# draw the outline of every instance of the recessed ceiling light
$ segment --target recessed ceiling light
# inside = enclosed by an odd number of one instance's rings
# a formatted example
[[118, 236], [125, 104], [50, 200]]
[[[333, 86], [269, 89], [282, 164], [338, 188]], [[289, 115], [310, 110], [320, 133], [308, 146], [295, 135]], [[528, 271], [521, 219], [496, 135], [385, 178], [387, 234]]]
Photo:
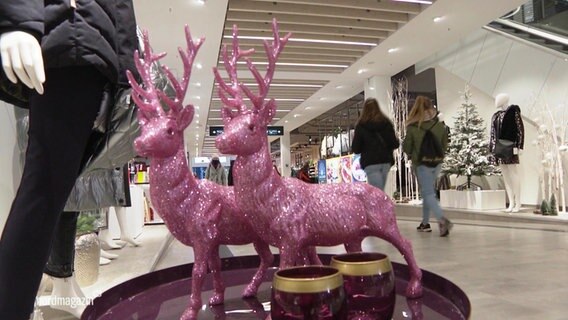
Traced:
[[199, 120], [196, 120], [196, 123], [199, 124]]
[[198, 83], [195, 83], [196, 88], [197, 87], [201, 87], [201, 83], [200, 82], [196, 82]]
[[288, 123], [288, 120], [285, 120], [284, 123]]
[[435, 17], [434, 16], [433, 21], [437, 23], [438, 22], [439, 22], [443, 20], [443, 17], [441, 17], [437, 16], [439, 17]]
[[325, 97], [320, 97], [319, 100], [322, 101], [328, 99]]
[[202, 64], [198, 62], [198, 63], [195, 64], [196, 68], [198, 69], [202, 69], [203, 68]]
[[294, 114], [293, 117], [296, 118], [302, 115], [298, 114]]
[[375, 88], [373, 87], [369, 87], [370, 90], [375, 90]]
[[389, 50], [388, 48], [388, 53], [393, 53], [398, 51], [400, 49], [398, 48], [390, 48]]
[[345, 86], [341, 85], [339, 85], [334, 88], [338, 89], [341, 89]]
[[204, 5], [206, 1], [207, 0], [196, 0], [197, 3], [201, 5]]
[[202, 98], [199, 96], [195, 96], [196, 99], [200, 100]]
[[313, 109], [309, 106], [305, 107], [305, 110], [308, 110]]
[[367, 69], [360, 69], [356, 72], [359, 74], [363, 74], [361, 73], [367, 72]]

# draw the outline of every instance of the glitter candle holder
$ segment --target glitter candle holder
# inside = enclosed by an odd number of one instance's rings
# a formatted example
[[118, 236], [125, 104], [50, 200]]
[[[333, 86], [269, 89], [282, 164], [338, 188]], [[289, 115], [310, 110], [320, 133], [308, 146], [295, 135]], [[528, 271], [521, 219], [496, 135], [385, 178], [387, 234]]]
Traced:
[[271, 320], [312, 319], [324, 320], [339, 319], [347, 319], [346, 314], [346, 298], [343, 286], [343, 279], [341, 273], [335, 268], [324, 266], [305, 266], [280, 270], [274, 276], [273, 281], [271, 303]]
[[386, 255], [379, 253], [370, 253], [361, 252], [357, 253], [349, 253], [332, 257], [331, 266], [337, 269], [342, 273], [344, 281], [344, 288], [347, 298], [348, 319], [391, 319], [394, 311], [395, 303], [395, 278], [392, 266], [389, 259]]

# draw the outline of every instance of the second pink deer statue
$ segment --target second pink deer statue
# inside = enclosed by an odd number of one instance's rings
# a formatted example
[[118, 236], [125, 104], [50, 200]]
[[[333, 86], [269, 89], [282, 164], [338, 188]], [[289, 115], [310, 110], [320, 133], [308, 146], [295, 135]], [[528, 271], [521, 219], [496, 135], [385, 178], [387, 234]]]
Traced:
[[[410, 242], [401, 235], [397, 225], [393, 202], [383, 191], [367, 184], [327, 184], [319, 185], [309, 184], [294, 178], [282, 178], [273, 170], [266, 132], [268, 124], [272, 121], [276, 107], [274, 98], [265, 102], [278, 57], [291, 34], [279, 39], [277, 22], [273, 20], [274, 39], [271, 43], [265, 40], [264, 44], [268, 61], [266, 76], [262, 76], [250, 60], [243, 54], [238, 45], [238, 32], [235, 25], [233, 32], [233, 57], [229, 60], [226, 47], [223, 52], [225, 64], [231, 83], [227, 84], [215, 68], [215, 78], [219, 84], [219, 94], [224, 104], [223, 111], [224, 133], [216, 138], [216, 146], [223, 153], [237, 155], [233, 171], [237, 204], [253, 222], [253, 228], [265, 241], [279, 248], [281, 256], [280, 268], [292, 266], [297, 253], [307, 246], [329, 246], [352, 243], [354, 247], [360, 246], [360, 239], [365, 236], [375, 236], [383, 239], [395, 246], [404, 257], [410, 269], [410, 280], [405, 294], [412, 298], [422, 296], [421, 272], [415, 260]], [[243, 56], [258, 85], [258, 95], [254, 93], [243, 84], [238, 82], [236, 58]], [[245, 95], [251, 100], [252, 110], [245, 105]]]
[[[184, 65], [184, 73], [180, 83], [164, 65], [163, 69], [175, 90], [175, 99], [170, 99], [153, 85], [150, 71], [154, 63], [166, 54], [156, 54], [152, 52], [146, 31], [144, 35], [144, 53], [143, 62], [139, 58], [138, 52], [135, 53], [135, 61], [143, 82], [143, 86], [139, 85], [130, 72], [126, 74], [133, 89], [132, 97], [139, 108], [138, 116], [142, 134], [135, 140], [135, 148], [139, 155], [149, 157], [151, 161], [150, 172], [151, 181], [150, 188], [151, 201], [174, 237], [184, 244], [193, 247], [195, 260], [192, 275], [192, 285], [189, 305], [180, 319], [196, 319], [201, 306], [201, 287], [208, 268], [212, 271], [214, 283], [214, 295], [210, 300], [210, 304], [219, 304], [224, 302], [224, 287], [220, 273], [219, 245], [224, 244], [236, 245], [253, 244], [261, 259], [259, 268], [250, 283], [243, 292], [243, 296], [254, 296], [264, 278], [266, 269], [273, 264], [273, 256], [268, 246], [254, 231], [243, 213], [236, 204], [233, 188], [219, 185], [207, 180], [197, 180], [189, 169], [184, 150], [184, 129], [191, 123], [194, 113], [193, 105], [182, 106], [188, 85], [193, 61], [203, 40], [192, 41], [188, 26], [186, 30], [187, 51], [178, 49]], [[170, 108], [167, 112], [162, 108], [162, 101]]]

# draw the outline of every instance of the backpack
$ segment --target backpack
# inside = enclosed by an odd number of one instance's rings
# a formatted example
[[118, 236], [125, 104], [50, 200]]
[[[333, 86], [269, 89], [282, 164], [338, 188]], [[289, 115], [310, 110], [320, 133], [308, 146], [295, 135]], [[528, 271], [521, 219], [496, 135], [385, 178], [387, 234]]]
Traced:
[[442, 147], [440, 142], [432, 132], [431, 129], [438, 123], [437, 119], [436, 122], [428, 129], [419, 128], [425, 131], [424, 136], [420, 148], [418, 156], [418, 160], [420, 165], [424, 165], [428, 167], [435, 167], [443, 162], [444, 156], [444, 151]]

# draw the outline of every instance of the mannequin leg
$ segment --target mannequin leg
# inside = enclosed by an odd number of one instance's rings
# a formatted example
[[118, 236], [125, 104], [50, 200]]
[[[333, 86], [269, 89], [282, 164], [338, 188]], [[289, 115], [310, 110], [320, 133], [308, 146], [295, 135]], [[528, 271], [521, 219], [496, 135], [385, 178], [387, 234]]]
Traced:
[[51, 301], [51, 308], [67, 312], [78, 318], [80, 318], [86, 307], [85, 302], [85, 296], [77, 283], [74, 275], [66, 278], [52, 278], [53, 282], [53, 289], [50, 301]]
[[104, 208], [100, 210], [102, 210], [106, 213], [107, 227], [103, 229], [100, 229], [98, 235], [101, 246], [102, 249], [107, 250], [111, 250], [120, 249], [125, 245], [122, 245], [118, 243], [116, 243], [110, 234], [108, 227], [110, 219], [110, 212], [109, 208]]
[[512, 187], [512, 183], [510, 179], [509, 166], [511, 165], [500, 165], [499, 168], [500, 168], [502, 173], [506, 191], [507, 196], [509, 200], [509, 204], [507, 209], [504, 211], [508, 212], [512, 212], [514, 205], [515, 201], [513, 192]]
[[41, 95], [34, 94], [30, 97], [29, 140], [24, 169], [20, 185], [10, 211], [0, 243], [0, 261], [10, 261], [10, 263], [0, 263], [0, 319], [20, 320], [29, 319], [41, 279], [43, 269], [48, 259], [56, 227], [68, 196], [75, 183], [91, 132], [93, 122], [99, 110], [102, 94], [106, 80], [95, 68], [86, 67], [46, 69], [45, 93]]
[[106, 259], [113, 260], [119, 257], [117, 254], [113, 254], [106, 251], [102, 249], [101, 248], [100, 253], [101, 257]]
[[86, 306], [78, 307], [65, 303], [65, 301], [79, 301], [84, 295], [77, 283], [73, 274], [74, 265], [75, 243], [76, 232], [77, 226], [78, 212], [63, 212], [56, 229], [51, 252], [47, 263], [44, 272], [52, 277], [53, 287], [50, 303], [52, 308], [65, 311], [79, 317]]
[[520, 165], [516, 164], [511, 164], [509, 169], [509, 173], [510, 177], [512, 193], [514, 196], [514, 206], [512, 210], [512, 212], [519, 212], [520, 209], [522, 204], [520, 197], [521, 188], [520, 175]]
[[133, 235], [131, 233], [127, 223], [127, 217], [126, 208], [124, 207], [114, 207], [119, 224], [121, 232], [121, 236], [120, 238], [122, 241], [126, 243], [130, 243], [132, 246], [136, 247], [141, 245], [140, 241], [135, 239]]

